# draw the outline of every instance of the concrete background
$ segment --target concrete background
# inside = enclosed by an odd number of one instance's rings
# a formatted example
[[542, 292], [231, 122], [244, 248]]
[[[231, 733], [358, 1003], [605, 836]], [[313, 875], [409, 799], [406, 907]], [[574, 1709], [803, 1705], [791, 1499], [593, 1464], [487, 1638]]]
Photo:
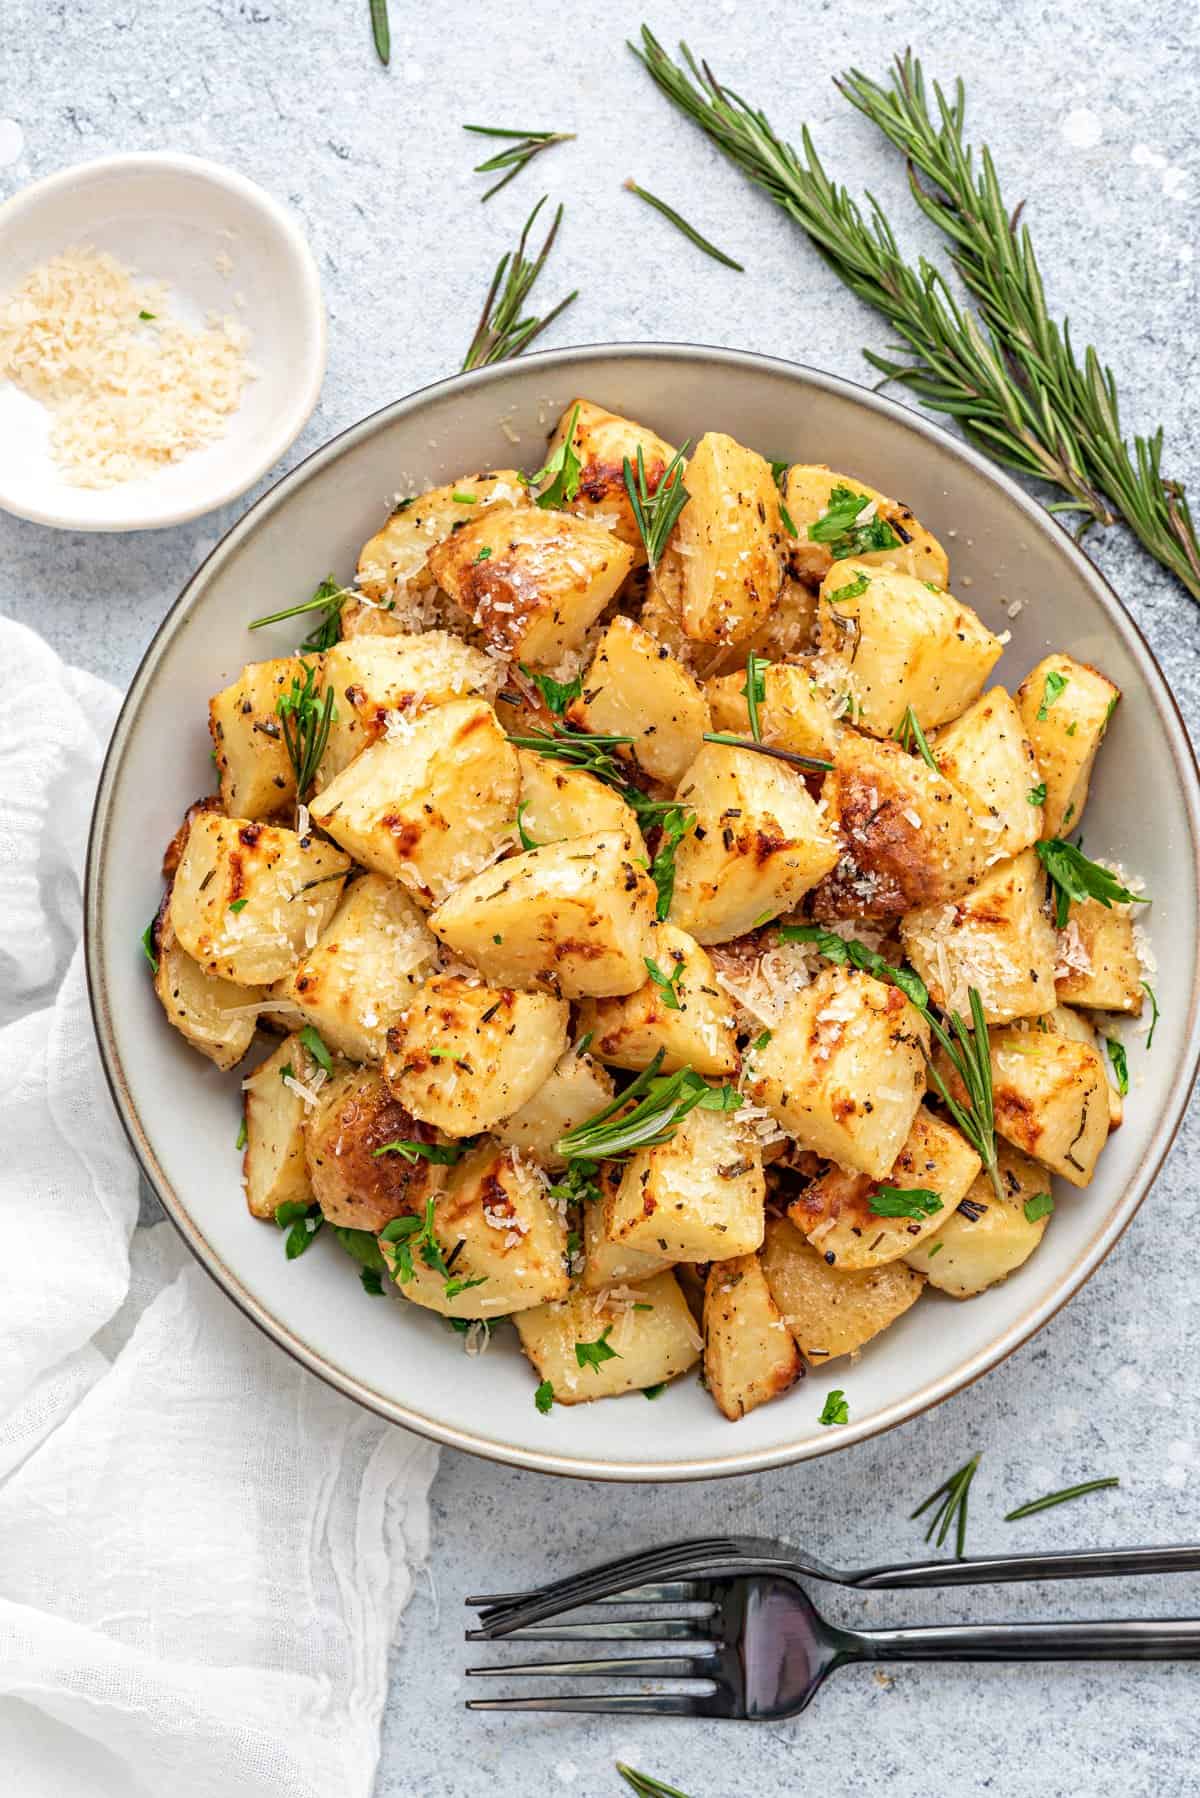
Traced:
[[[377, 66], [364, 0], [179, 0], [167, 9], [129, 0], [5, 0], [0, 45], [0, 197], [66, 164], [119, 149], [178, 148], [228, 161], [291, 203], [316, 248], [330, 314], [330, 363], [321, 404], [287, 464], [387, 400], [454, 370], [465, 351], [490, 270], [542, 190], [568, 205], [542, 301], [581, 289], [547, 344], [623, 339], [694, 340], [762, 349], [863, 380], [862, 344], [884, 345], [884, 327], [842, 290], [801, 237], [668, 108], [622, 47], [640, 17], [566, 0], [549, 10], [392, 4], [393, 66]], [[788, 1536], [845, 1565], [921, 1552], [911, 1508], [972, 1452], [984, 1451], [971, 1515], [974, 1550], [1195, 1538], [1200, 1467], [1194, 1290], [1200, 1142], [1195, 1109], [1150, 1202], [1092, 1284], [1037, 1339], [981, 1384], [885, 1439], [798, 1471], [686, 1488], [597, 1488], [512, 1472], [446, 1452], [436, 1487], [434, 1580], [406, 1615], [383, 1742], [378, 1798], [617, 1793], [618, 1754], [698, 1798], [818, 1791], [826, 1798], [935, 1789], [1026, 1798], [1114, 1792], [1168, 1798], [1198, 1790], [1195, 1686], [1188, 1668], [904, 1668], [885, 1686], [858, 1669], [842, 1673], [805, 1719], [775, 1727], [466, 1716], [463, 1594], [527, 1584], [632, 1546], [718, 1528]], [[850, 61], [880, 74], [890, 53], [912, 43], [933, 73], [966, 76], [974, 131], [992, 143], [1011, 202], [1025, 195], [1053, 306], [1116, 367], [1130, 427], [1165, 426], [1170, 471], [1199, 482], [1195, 101], [1200, 17], [1187, 9], [1098, 0], [1076, 20], [1029, 0], [891, 5], [684, 0], [649, 17], [664, 42], [682, 35], [790, 135], [808, 120], [830, 172], [881, 197], [910, 247], [925, 244], [897, 157], [834, 92], [829, 78]], [[61, 535], [0, 517], [0, 601], [74, 660], [123, 685], [174, 593], [253, 495], [233, 508], [174, 531], [118, 538]], [[874, 1598], [827, 1594], [832, 1616], [889, 1623], [1028, 1616], [1195, 1614], [1195, 1579], [1129, 1585]], [[1149, 636], [1194, 730], [1200, 718], [1196, 606], [1118, 529], [1088, 546]], [[484, 208], [463, 121], [578, 131]], [[742, 277], [709, 262], [620, 188], [629, 173], [665, 196], [748, 268]], [[1122, 1489], [1011, 1527], [1000, 1520], [1012, 1503], [1067, 1482], [1116, 1472]]]

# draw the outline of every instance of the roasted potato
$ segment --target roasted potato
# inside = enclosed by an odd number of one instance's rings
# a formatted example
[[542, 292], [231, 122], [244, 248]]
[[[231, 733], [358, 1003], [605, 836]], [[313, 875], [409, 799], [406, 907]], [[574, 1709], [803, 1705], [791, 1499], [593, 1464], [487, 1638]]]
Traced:
[[1135, 939], [1131, 905], [1104, 906], [1095, 899], [1070, 904], [1065, 932], [1060, 933], [1056, 992], [1060, 1003], [1140, 1016], [1143, 1004], [1142, 971]]
[[696, 679], [668, 649], [631, 620], [619, 615], [608, 626], [584, 675], [582, 694], [571, 702], [566, 714], [570, 724], [583, 732], [629, 736], [633, 742], [617, 747], [614, 753], [654, 780], [675, 786], [701, 749], [704, 732], [710, 728], [709, 706]]
[[323, 685], [335, 690], [335, 710], [318, 773], [318, 788], [328, 784], [362, 749], [390, 732], [403, 738], [414, 715], [429, 708], [473, 696], [493, 701], [500, 685], [502, 664], [448, 632], [438, 630], [398, 637], [356, 636], [335, 644], [324, 656]]
[[523, 1107], [547, 1081], [566, 1046], [569, 1005], [552, 995], [492, 987], [460, 976], [440, 975], [429, 979], [412, 993], [404, 1012], [388, 1032], [384, 1076], [392, 1095], [418, 1118], [453, 1137], [474, 1136]]
[[490, 508], [432, 551], [428, 563], [435, 578], [470, 618], [491, 649], [537, 667], [553, 668], [568, 651], [578, 650], [592, 624], [616, 594], [633, 564], [633, 550], [600, 524], [559, 510]]
[[961, 716], [935, 733], [931, 741], [933, 756], [948, 781], [964, 794], [978, 816], [979, 828], [995, 854], [1015, 856], [1038, 840], [1042, 830], [1043, 810], [1040, 798], [1040, 773], [1016, 703], [1003, 687], [994, 687], [974, 702]]
[[618, 1187], [605, 1198], [604, 1231], [613, 1242], [651, 1252], [656, 1250], [676, 1261], [701, 1262], [751, 1252], [762, 1242], [765, 1192], [761, 1153], [757, 1137], [731, 1112], [719, 1112], [697, 1107], [687, 1114], [670, 1140], [631, 1154]]
[[524, 508], [532, 504], [519, 472], [507, 469], [485, 474], [466, 477], [413, 498], [399, 500], [385, 526], [363, 546], [358, 565], [358, 583], [361, 591], [377, 605], [393, 602], [406, 593], [412, 585], [430, 581], [427, 565], [431, 550], [476, 517], [483, 508], [497, 506]]
[[[790, 545], [789, 561], [798, 576], [816, 585], [841, 561], [851, 556], [871, 567], [894, 570], [944, 589], [949, 579], [949, 561], [941, 545], [903, 503], [889, 499], [855, 478], [839, 474], [822, 465], [796, 465], [788, 470], [785, 487], [786, 508], [798, 534]], [[841, 489], [839, 512], [845, 516], [845, 528], [837, 529], [837, 513], [830, 515], [836, 489]], [[863, 504], [855, 510], [853, 499], [862, 498]]]
[[587, 772], [548, 758], [533, 749], [517, 748], [520, 777], [520, 817], [525, 834], [540, 846], [600, 831], [619, 831], [636, 847], [641, 841], [636, 814], [619, 793]]
[[613, 1287], [634, 1286], [675, 1265], [673, 1258], [659, 1250], [638, 1249], [610, 1239], [605, 1232], [605, 1199], [616, 1192], [623, 1174], [623, 1163], [607, 1162], [602, 1164], [595, 1177], [602, 1196], [581, 1206], [581, 1228], [584, 1263], [579, 1285], [587, 1292], [603, 1292]]
[[1108, 1089], [1110, 1133], [1122, 1124], [1124, 1108], [1123, 1097], [1118, 1090], [1110, 1060], [1102, 1053], [1096, 1030], [1091, 1021], [1081, 1012], [1060, 1004], [1051, 1012], [1036, 1020], [1035, 1027], [1087, 1045], [1097, 1053], [1105, 1067]]
[[565, 509], [602, 524], [633, 549], [636, 567], [645, 563], [645, 553], [629, 499], [623, 470], [626, 458], [636, 472], [637, 452], [641, 448], [647, 489], [653, 494], [676, 451], [651, 430], [580, 397], [564, 409], [548, 445], [547, 462], [551, 461], [571, 428], [571, 446], [580, 463], [578, 492], [565, 503]]
[[703, 1076], [720, 1077], [735, 1073], [739, 1065], [733, 1004], [717, 984], [711, 959], [689, 935], [668, 922], [657, 926], [645, 959], [649, 977], [638, 990], [624, 997], [582, 1001], [579, 1020], [581, 1029], [592, 1034], [591, 1050], [600, 1060], [622, 1068], [640, 1070], [648, 1066], [660, 1049], [664, 1052], [663, 1072], [671, 1072], [688, 1065]]
[[1048, 839], [1078, 828], [1081, 822], [1096, 754], [1120, 697], [1120, 690], [1096, 669], [1065, 654], [1051, 654], [1038, 663], [1018, 688], [1016, 701], [1046, 788], [1042, 835]]
[[[989, 1032], [995, 1124], [998, 1134], [1077, 1187], [1088, 1186], [1109, 1130], [1108, 1080], [1097, 1049], [1054, 1033], [1012, 1025]], [[963, 1086], [943, 1056], [938, 1055], [937, 1067], [951, 1094], [962, 1103]]]
[[[762, 742], [804, 756], [827, 760], [832, 754], [839, 728], [811, 666], [806, 661], [769, 663], [762, 671], [762, 696], [757, 706]], [[750, 720], [746, 697], [747, 674], [744, 667], [740, 672], [723, 675], [708, 682], [705, 687], [714, 731], [750, 736]]]
[[550, 1384], [555, 1402], [569, 1405], [657, 1386], [689, 1370], [699, 1360], [702, 1341], [676, 1278], [665, 1271], [637, 1286], [629, 1297], [575, 1291], [566, 1301], [519, 1312], [514, 1319], [523, 1350], [542, 1381]]
[[907, 958], [922, 977], [937, 1007], [969, 1016], [969, 988], [978, 989], [988, 1024], [1035, 1016], [1053, 1009], [1055, 998], [1056, 937], [1045, 910], [1047, 877], [1035, 852], [1029, 848], [1011, 860], [1002, 862], [982, 875], [974, 889], [956, 901], [917, 909], [901, 919], [900, 934]]
[[749, 1254], [712, 1264], [708, 1274], [704, 1307], [704, 1375], [709, 1390], [722, 1415], [734, 1421], [789, 1389], [803, 1375], [804, 1366], [792, 1336], [772, 1295], [757, 1255]]
[[267, 1059], [259, 1064], [243, 1084], [243, 1119], [245, 1139], [242, 1168], [248, 1210], [256, 1218], [273, 1221], [277, 1207], [286, 1202], [312, 1203], [314, 1197], [305, 1154], [305, 1120], [309, 1107], [303, 1092], [319, 1074], [317, 1064], [297, 1034], [287, 1037]]
[[[295, 772], [285, 744], [276, 702], [291, 691], [293, 681], [304, 682], [306, 662], [295, 656], [245, 665], [237, 680], [209, 700], [209, 722], [222, 806], [228, 816], [257, 820], [268, 818], [286, 809], [296, 798]], [[307, 663], [319, 669], [321, 657], [307, 657]]]
[[774, 1218], [768, 1221], [761, 1260], [768, 1289], [801, 1353], [810, 1364], [821, 1368], [829, 1360], [857, 1351], [896, 1320], [920, 1297], [925, 1279], [901, 1260], [865, 1271], [836, 1271], [786, 1218]]
[[482, 700], [460, 700], [422, 712], [399, 733], [370, 745], [310, 803], [311, 818], [364, 866], [402, 882], [423, 906], [431, 906], [492, 861], [512, 834], [519, 794], [517, 754], [501, 730], [493, 710]]
[[880, 1181], [890, 1172], [910, 1134], [925, 1089], [929, 1026], [899, 988], [857, 971], [830, 966], [790, 1001], [769, 1042], [754, 1056], [747, 1087], [756, 1103], [766, 1106], [801, 1146]]
[[929, 1235], [905, 1255], [908, 1264], [927, 1277], [931, 1285], [957, 1299], [969, 1298], [1000, 1282], [1027, 1260], [1042, 1240], [1052, 1207], [1046, 1170], [1008, 1144], [998, 1144], [998, 1170], [1005, 1197], [999, 1200], [987, 1174], [979, 1175], [960, 1205]]
[[168, 902], [155, 922], [153, 943], [157, 964], [154, 974], [154, 989], [169, 1021], [191, 1045], [223, 1071], [233, 1067], [244, 1057], [255, 1035], [259, 1012], [266, 999], [264, 989], [239, 986], [207, 970], [183, 951], [174, 935]]
[[788, 911], [835, 866], [838, 856], [837, 842], [798, 773], [753, 751], [707, 742], [682, 779], [676, 800], [695, 815], [696, 825], [679, 843], [675, 856], [675, 885], [669, 914], [671, 921], [703, 944], [726, 942], [751, 930], [767, 916]]
[[730, 644], [742, 641], [764, 625], [778, 599], [783, 575], [779, 498], [768, 462], [725, 435], [710, 432], [701, 436], [685, 469], [684, 483], [689, 496], [654, 575], [653, 587], [661, 591], [666, 609], [679, 618], [685, 636], [705, 643]]
[[556, 1146], [560, 1138], [606, 1107], [613, 1100], [613, 1081], [605, 1069], [578, 1045], [568, 1048], [532, 1097], [514, 1113], [495, 1127], [497, 1139], [533, 1157], [542, 1166], [553, 1171], [566, 1165]]
[[398, 1215], [420, 1211], [445, 1182], [445, 1165], [389, 1149], [396, 1142], [428, 1141], [433, 1132], [423, 1130], [389, 1092], [378, 1069], [362, 1068], [335, 1072], [317, 1091], [315, 1104], [307, 1107], [304, 1121], [306, 1162], [312, 1190], [326, 1220], [332, 1224], [377, 1232]]
[[350, 861], [340, 850], [312, 836], [268, 824], [207, 813], [194, 820], [175, 875], [170, 904], [171, 920], [180, 947], [206, 970], [243, 986], [265, 985], [282, 978], [307, 948], [314, 947], [338, 904]]
[[429, 919], [432, 930], [450, 948], [471, 960], [492, 983], [528, 988], [537, 984], [555, 986], [564, 997], [608, 996], [635, 991], [645, 980], [645, 957], [654, 913], [655, 889], [628, 838], [615, 831], [600, 831], [517, 855], [460, 886]]

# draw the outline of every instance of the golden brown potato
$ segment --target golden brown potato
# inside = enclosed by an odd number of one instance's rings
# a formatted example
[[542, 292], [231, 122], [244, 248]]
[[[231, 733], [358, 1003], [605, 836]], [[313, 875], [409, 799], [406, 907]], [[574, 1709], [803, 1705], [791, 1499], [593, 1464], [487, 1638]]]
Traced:
[[1043, 809], [1039, 798], [1041, 775], [1016, 704], [1003, 687], [994, 687], [930, 740], [934, 757], [947, 780], [963, 793], [978, 815], [980, 829], [994, 852], [1013, 857], [1037, 841], [1042, 832]]
[[679, 617], [685, 636], [707, 643], [730, 644], [744, 640], [765, 623], [779, 596], [783, 573], [778, 495], [768, 462], [721, 433], [708, 432], [700, 438], [685, 469], [684, 482], [689, 495], [653, 580], [669, 610]]
[[603, 1196], [601, 1200], [585, 1203], [581, 1208], [582, 1242], [585, 1264], [579, 1281], [583, 1290], [594, 1293], [626, 1285], [634, 1286], [673, 1266], [673, 1258], [659, 1250], [638, 1249], [609, 1239], [604, 1228], [605, 1206], [604, 1199], [617, 1191], [623, 1172], [622, 1163], [607, 1162], [597, 1171], [596, 1182]]
[[[1057, 1034], [1013, 1025], [989, 1032], [995, 1123], [997, 1133], [1077, 1187], [1088, 1186], [1109, 1130], [1108, 1083], [1098, 1051], [1084, 1043]], [[964, 1095], [961, 1083], [940, 1054], [936, 1065], [951, 1094], [961, 1103]]]
[[927, 1276], [930, 1284], [958, 1300], [973, 1296], [1000, 1282], [1027, 1260], [1041, 1241], [1049, 1220], [1049, 1182], [1045, 1169], [1009, 1145], [1001, 1143], [997, 1158], [1004, 1198], [1000, 1201], [989, 1178], [981, 1173], [960, 1206], [937, 1229], [905, 1256], [908, 1264]]
[[328, 784], [360, 751], [392, 729], [403, 736], [407, 721], [430, 707], [473, 696], [493, 700], [501, 682], [501, 663], [447, 631], [431, 631], [399, 637], [356, 636], [338, 643], [325, 653], [323, 683], [335, 691], [335, 711], [318, 774], [318, 788]]
[[404, 1013], [388, 1032], [384, 1077], [393, 1096], [415, 1116], [453, 1137], [476, 1135], [529, 1102], [550, 1076], [566, 1045], [570, 1006], [549, 994], [495, 988], [457, 976], [443, 975], [427, 979], [411, 996]]
[[880, 1181], [890, 1172], [909, 1135], [925, 1089], [929, 1026], [899, 989], [855, 970], [829, 967], [791, 999], [769, 1042], [755, 1054], [747, 1089], [802, 1146]]
[[[757, 705], [762, 742], [806, 756], [821, 759], [830, 759], [838, 736], [838, 726], [810, 665], [803, 662], [771, 662], [762, 672], [763, 697]], [[745, 694], [747, 675], [745, 669], [708, 681], [705, 690], [710, 705], [713, 731], [750, 736], [750, 719]]]
[[591, 1051], [602, 1061], [631, 1070], [645, 1069], [661, 1049], [664, 1053], [662, 1072], [672, 1072], [687, 1065], [706, 1077], [720, 1077], [735, 1073], [739, 1065], [733, 1004], [717, 984], [711, 959], [692, 938], [669, 922], [656, 926], [647, 955], [647, 966], [654, 970], [642, 986], [629, 996], [581, 1002], [579, 1022], [582, 1031], [592, 1033]]
[[[874, 1180], [835, 1166], [804, 1190], [788, 1208], [789, 1219], [801, 1230], [830, 1266], [858, 1271], [908, 1257], [912, 1249], [943, 1226], [947, 1217], [967, 1195], [981, 1168], [981, 1159], [958, 1132], [922, 1105], [918, 1110], [907, 1139], [886, 1179]], [[889, 1200], [894, 1206], [907, 1202], [910, 1215], [886, 1215]], [[897, 1199], [896, 1194], [932, 1195], [932, 1199]]]
[[430, 927], [441, 940], [473, 962], [492, 983], [522, 987], [554, 984], [564, 997], [607, 996], [634, 991], [645, 979], [644, 959], [654, 914], [655, 888], [628, 838], [615, 831], [600, 831], [515, 856], [460, 886], [430, 918]]
[[434, 1203], [434, 1235], [448, 1274], [428, 1265], [419, 1248], [411, 1251], [411, 1275], [405, 1279], [397, 1245], [381, 1239], [381, 1249], [404, 1297], [444, 1316], [470, 1318], [506, 1316], [564, 1298], [569, 1290], [566, 1226], [536, 1170], [522, 1160], [519, 1151], [485, 1140], [452, 1169], [447, 1186]]
[[265, 985], [282, 978], [305, 950], [314, 946], [338, 904], [350, 862], [339, 850], [309, 835], [258, 822], [206, 813], [193, 821], [171, 890], [171, 920], [180, 946], [205, 969], [239, 985]]
[[518, 748], [521, 820], [525, 834], [539, 846], [601, 831], [617, 831], [628, 838], [640, 856], [643, 852], [636, 814], [618, 792], [585, 771], [555, 761], [534, 750]]
[[388, 1027], [395, 1021], [417, 985], [437, 959], [437, 943], [426, 928], [423, 915], [400, 884], [370, 872], [355, 880], [345, 891], [338, 908], [313, 949], [272, 988], [272, 999], [289, 1001], [307, 1022], [315, 1026], [330, 1049], [355, 1061], [379, 1061], [384, 1054]]
[[771, 661], [786, 661], [803, 655], [814, 645], [817, 610], [817, 594], [814, 587], [786, 572], [776, 602], [764, 623], [730, 653], [739, 653], [742, 663], [749, 649]]
[[567, 512], [492, 507], [430, 553], [429, 566], [436, 579], [481, 631], [489, 647], [537, 667], [554, 667], [567, 652], [579, 649], [591, 625], [620, 588], [634, 561], [632, 550], [601, 525]]
[[517, 470], [506, 469], [486, 474], [460, 477], [456, 482], [398, 502], [386, 525], [363, 546], [358, 565], [358, 582], [361, 590], [377, 605], [402, 598], [411, 585], [429, 581], [427, 563], [431, 550], [477, 516], [482, 509], [493, 506], [524, 507], [532, 504]]
[[803, 1363], [790, 1332], [770, 1292], [757, 1255], [746, 1255], [713, 1264], [708, 1273], [704, 1310], [704, 1378], [715, 1403], [727, 1419], [736, 1420], [789, 1389], [803, 1375]]
[[[298, 655], [246, 665], [237, 680], [209, 700], [209, 725], [219, 782], [222, 807], [229, 816], [258, 820], [268, 818], [288, 807], [296, 798], [295, 773], [286, 747], [276, 706], [279, 698], [290, 693], [293, 681], [304, 681], [306, 664]], [[319, 669], [322, 657], [311, 655], [306, 662]]]
[[328, 1223], [376, 1232], [398, 1215], [421, 1211], [427, 1199], [443, 1187], [446, 1166], [393, 1151], [383, 1152], [390, 1143], [428, 1140], [433, 1133], [422, 1129], [389, 1092], [378, 1069], [366, 1068], [337, 1072], [318, 1090], [316, 1104], [305, 1110], [305, 1158], [312, 1190]]
[[613, 1080], [604, 1068], [577, 1045], [565, 1050], [550, 1074], [528, 1101], [494, 1129], [499, 1140], [520, 1150], [551, 1171], [567, 1165], [555, 1147], [560, 1138], [606, 1107], [613, 1100]]
[[993, 851], [980, 834], [974, 812], [962, 794], [917, 755], [907, 753], [896, 743], [877, 741], [846, 729], [837, 743], [834, 772], [825, 781], [824, 795], [830, 814], [841, 830], [842, 852], [835, 870], [817, 887], [812, 900], [813, 916], [823, 919], [859, 918], [887, 922], [899, 919], [905, 912], [958, 898], [977, 882]]
[[614, 1242], [651, 1252], [656, 1250], [676, 1261], [701, 1262], [755, 1251], [762, 1241], [765, 1189], [759, 1141], [734, 1113], [697, 1108], [688, 1113], [669, 1141], [636, 1152], [627, 1160], [619, 1187], [605, 1199], [605, 1233]]
[[247, 1052], [255, 1034], [260, 1008], [267, 998], [263, 989], [238, 986], [206, 970], [183, 951], [176, 939], [167, 902], [155, 923], [153, 945], [158, 964], [154, 974], [154, 989], [169, 1021], [193, 1047], [223, 1070], [231, 1069]]
[[436, 707], [420, 714], [394, 736], [390, 735], [368, 747], [310, 803], [311, 817], [358, 861], [378, 873], [400, 880], [422, 905], [431, 906], [491, 861], [511, 835], [519, 793], [519, 771], [515, 753], [486, 702], [468, 699]]
[[839, 855], [835, 839], [797, 772], [756, 752], [707, 742], [684, 776], [677, 793], [678, 801], [696, 815], [696, 828], [683, 838], [676, 851], [674, 892], [669, 915], [672, 922], [703, 944], [726, 942], [751, 930], [764, 918], [788, 911], [835, 866]]
[[614, 753], [655, 780], [676, 785], [701, 748], [703, 733], [710, 728], [709, 707], [698, 682], [667, 648], [632, 621], [619, 615], [609, 624], [584, 675], [582, 695], [570, 703], [566, 716], [573, 727], [588, 733], [630, 736], [634, 740]]
[[569, 1405], [657, 1386], [689, 1370], [700, 1359], [701, 1339], [676, 1278], [665, 1271], [633, 1288], [629, 1297], [575, 1291], [566, 1301], [520, 1312], [514, 1320], [523, 1349], [541, 1380], [550, 1384], [555, 1402]]
[[580, 463], [578, 491], [564, 508], [604, 525], [635, 551], [635, 566], [645, 563], [645, 554], [628, 496], [622, 465], [627, 458], [636, 475], [637, 451], [641, 448], [647, 489], [653, 493], [676, 451], [648, 428], [607, 410], [583, 398], [566, 406], [548, 445], [547, 463], [555, 456], [572, 424], [571, 443]]
[[1038, 663], [1018, 689], [1016, 701], [1046, 787], [1042, 835], [1048, 839], [1078, 828], [1082, 818], [1096, 755], [1121, 691], [1095, 668], [1066, 654], [1051, 654]]
[[1035, 1027], [1086, 1044], [1096, 1052], [1104, 1064], [1108, 1084], [1109, 1124], [1110, 1133], [1123, 1123], [1124, 1098], [1118, 1090], [1110, 1060], [1102, 1053], [1096, 1031], [1087, 1017], [1080, 1012], [1060, 1004], [1051, 1012], [1036, 1021]]
[[952, 903], [923, 907], [903, 917], [899, 930], [907, 959], [922, 977], [937, 1007], [969, 1016], [969, 988], [978, 989], [988, 1024], [1035, 1016], [1053, 1009], [1055, 994], [1056, 937], [1045, 910], [1046, 875], [1034, 850], [1029, 848], [1010, 861], [1002, 862], [982, 875], [973, 891]]
[[243, 1120], [244, 1126], [243, 1183], [249, 1211], [258, 1219], [272, 1220], [279, 1205], [289, 1201], [310, 1204], [314, 1199], [305, 1153], [305, 1120], [308, 1107], [301, 1090], [318, 1076], [317, 1064], [297, 1034], [289, 1036], [243, 1083]]
[[[790, 562], [796, 573], [813, 584], [821, 582], [836, 564], [835, 557], [853, 557], [873, 568], [893, 567], [906, 575], [944, 587], [949, 579], [949, 563], [943, 547], [902, 502], [889, 499], [854, 477], [838, 474], [823, 465], [798, 465], [789, 468], [785, 489], [786, 507], [799, 535], [790, 545]], [[844, 529], [827, 542], [833, 528], [821, 530], [821, 521], [829, 512], [832, 497], [836, 488], [865, 500]], [[810, 534], [814, 525], [819, 531], [816, 539]]]
[[875, 737], [891, 738], [911, 707], [924, 730], [956, 719], [978, 695], [1004, 647], [972, 610], [946, 592], [929, 588], [924, 581], [855, 559], [836, 563], [822, 584], [818, 616], [819, 643], [824, 664], [841, 673], [854, 701], [854, 721]]
[[1070, 903], [1066, 930], [1060, 939], [1060, 968], [1056, 980], [1057, 998], [1066, 1004], [1140, 1016], [1143, 1004], [1142, 971], [1135, 941], [1132, 907], [1127, 905], [1102, 906], [1097, 899]]
[[819, 1367], [834, 1358], [855, 1352], [897, 1320], [920, 1296], [925, 1279], [901, 1260], [865, 1271], [835, 1271], [787, 1219], [778, 1218], [768, 1221], [761, 1261], [768, 1288], [800, 1351], [808, 1362]]

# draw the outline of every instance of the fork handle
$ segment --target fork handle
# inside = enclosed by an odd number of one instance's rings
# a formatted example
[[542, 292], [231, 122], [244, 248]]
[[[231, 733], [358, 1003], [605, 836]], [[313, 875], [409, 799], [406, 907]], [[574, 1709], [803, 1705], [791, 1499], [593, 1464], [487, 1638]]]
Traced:
[[993, 1662], [1099, 1660], [1200, 1660], [1200, 1620], [1175, 1619], [1157, 1620], [1132, 1619], [1112, 1621], [1020, 1623], [946, 1627], [936, 1626], [848, 1632], [853, 1642], [850, 1658], [875, 1662], [920, 1661]]
[[936, 1562], [897, 1564], [865, 1569], [851, 1575], [848, 1582], [858, 1588], [880, 1589], [913, 1588], [999, 1583], [1012, 1581], [1117, 1577], [1122, 1575], [1200, 1571], [1200, 1545], [1181, 1545], [974, 1558]]

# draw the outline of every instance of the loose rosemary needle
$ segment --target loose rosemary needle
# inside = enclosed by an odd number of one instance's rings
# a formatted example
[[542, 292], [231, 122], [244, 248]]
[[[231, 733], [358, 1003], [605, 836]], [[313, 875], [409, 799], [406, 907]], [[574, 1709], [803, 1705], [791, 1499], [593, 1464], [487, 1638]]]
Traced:
[[575, 289], [542, 318], [522, 315], [522, 310], [546, 262], [555, 240], [564, 210], [560, 203], [541, 249], [535, 257], [527, 258], [525, 252], [530, 231], [547, 197], [543, 195], [528, 217], [515, 250], [504, 253], [498, 264], [473, 337], [462, 366], [465, 371], [510, 359], [522, 353], [577, 296]]
[[1060, 1504], [1071, 1501], [1095, 1491], [1119, 1487], [1121, 1481], [1115, 1475], [1082, 1483], [1072, 1487], [1051, 1493], [1023, 1505], [1006, 1514], [1005, 1521], [1015, 1521]]
[[468, 124], [463, 126], [463, 130], [477, 135], [511, 141], [508, 148], [498, 152], [475, 167], [474, 172], [494, 172], [505, 168], [509, 171], [482, 195], [481, 200], [485, 202], [517, 176], [537, 155], [557, 144], [574, 140], [575, 134], [543, 131], [522, 131]]
[[388, 0], [370, 0], [370, 7], [374, 44], [380, 60], [386, 67], [390, 61], [390, 30], [388, 10]]
[[739, 272], [744, 272], [744, 266], [724, 252], [705, 237], [666, 202], [643, 188], [630, 177], [623, 184], [625, 188], [656, 210], [707, 255], [722, 264]]
[[928, 1543], [936, 1535], [936, 1545], [940, 1547], [944, 1544], [952, 1523], [955, 1527], [955, 1557], [960, 1560], [964, 1557], [969, 1492], [981, 1455], [977, 1454], [953, 1475], [910, 1514], [912, 1519], [918, 1518], [931, 1506], [940, 1501], [923, 1539]]

